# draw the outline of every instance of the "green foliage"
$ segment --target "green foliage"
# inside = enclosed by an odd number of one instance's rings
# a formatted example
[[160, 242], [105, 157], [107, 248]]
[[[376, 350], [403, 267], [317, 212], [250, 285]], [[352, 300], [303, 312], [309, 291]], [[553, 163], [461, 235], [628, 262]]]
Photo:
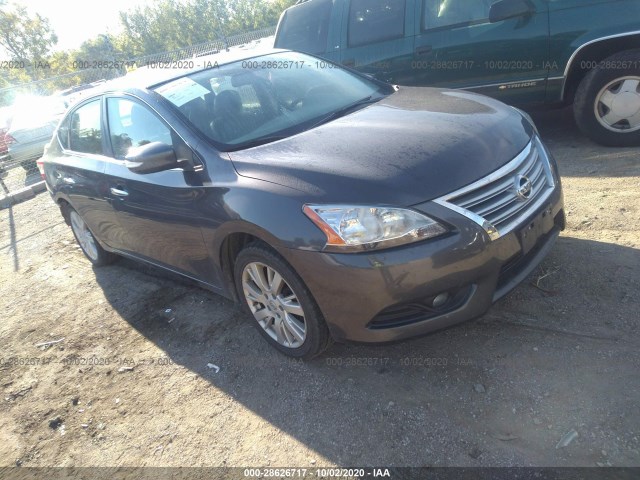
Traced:
[[46, 65], [46, 58], [52, 48], [57, 42], [57, 37], [51, 28], [47, 19], [39, 15], [30, 16], [25, 7], [11, 4], [3, 1], [0, 5], [0, 50], [3, 58], [22, 66], [17, 68], [8, 68], [0, 70], [0, 106], [10, 104], [17, 93], [9, 88], [13, 85], [25, 83], [48, 75], [47, 71], [40, 66]]
[[104, 78], [108, 79], [124, 74], [124, 69], [109, 68], [92, 71], [82, 70], [83, 66], [93, 62], [122, 61], [153, 54], [178, 50], [193, 45], [221, 40], [227, 37], [275, 25], [283, 10], [294, 4], [296, 0], [161, 0], [119, 14], [123, 32], [117, 36], [101, 34], [85, 42], [76, 50], [51, 52], [58, 40], [47, 19], [38, 14], [30, 16], [25, 7], [7, 3], [7, 0], [0, 0], [0, 57], [24, 62], [27, 68], [0, 71], [0, 106], [10, 103], [14, 93], [10, 86], [33, 82], [27, 86], [34, 92], [59, 90]]
[[170, 0], [161, 0], [151, 5], [137, 8], [130, 12], [122, 12], [120, 16], [124, 31], [122, 40], [125, 51], [138, 56], [180, 49], [188, 46], [222, 39], [229, 36], [275, 25], [284, 9], [294, 4], [296, 0], [188, 0], [184, 1]]
[[51, 28], [48, 20], [40, 15], [30, 16], [24, 6], [2, 4], [0, 8], [0, 46], [12, 60], [24, 61], [30, 63], [44, 60], [51, 49], [57, 42], [57, 37]]

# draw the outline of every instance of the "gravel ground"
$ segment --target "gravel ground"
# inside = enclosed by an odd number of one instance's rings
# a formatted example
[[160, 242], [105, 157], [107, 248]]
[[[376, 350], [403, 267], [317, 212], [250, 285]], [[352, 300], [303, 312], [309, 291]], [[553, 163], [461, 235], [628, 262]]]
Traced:
[[[552, 253], [533, 276], [481, 318], [432, 335], [387, 346], [336, 345], [316, 360], [304, 363], [287, 359], [268, 346], [234, 303], [157, 270], [125, 260], [105, 268], [92, 270], [47, 194], [0, 212], [0, 297], [2, 301], [0, 383], [0, 466], [371, 466], [640, 466], [639, 369], [640, 365], [638, 319], [640, 299], [640, 165], [637, 149], [611, 149], [594, 145], [579, 135], [567, 110], [535, 115], [543, 137], [557, 158], [563, 175], [568, 224]], [[37, 347], [38, 343], [65, 339], [50, 346]]]

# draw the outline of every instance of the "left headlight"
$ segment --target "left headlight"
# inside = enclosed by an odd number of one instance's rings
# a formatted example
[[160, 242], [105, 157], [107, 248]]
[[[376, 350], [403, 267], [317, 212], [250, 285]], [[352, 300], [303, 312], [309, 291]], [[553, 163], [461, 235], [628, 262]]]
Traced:
[[343, 205], [305, 205], [302, 212], [327, 235], [327, 246], [334, 250], [357, 251], [379, 248], [383, 248], [410, 243], [442, 235], [448, 231], [446, 227], [425, 215], [411, 210], [399, 208]]

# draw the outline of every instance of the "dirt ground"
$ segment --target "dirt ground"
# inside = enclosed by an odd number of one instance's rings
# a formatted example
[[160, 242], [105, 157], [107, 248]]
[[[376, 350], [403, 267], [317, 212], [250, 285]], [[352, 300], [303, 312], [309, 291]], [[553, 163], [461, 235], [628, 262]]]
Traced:
[[[387, 346], [335, 345], [317, 360], [305, 363], [289, 360], [270, 347], [233, 303], [154, 269], [125, 260], [95, 271], [77, 248], [70, 232], [47, 194], [0, 212], [0, 389], [0, 466], [356, 466], [640, 466], [640, 329], [640, 162], [638, 149], [611, 149], [592, 144], [578, 134], [568, 111], [535, 115], [543, 136], [558, 160], [563, 177], [568, 227], [537, 273], [479, 319], [425, 337]], [[64, 339], [48, 347], [37, 344]]]

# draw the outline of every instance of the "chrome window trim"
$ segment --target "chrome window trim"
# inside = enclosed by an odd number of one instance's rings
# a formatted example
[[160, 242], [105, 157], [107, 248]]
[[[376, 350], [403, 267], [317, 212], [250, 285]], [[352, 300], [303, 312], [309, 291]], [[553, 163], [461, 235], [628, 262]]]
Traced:
[[554, 190], [557, 184], [546, 149], [538, 137], [534, 136], [524, 149], [512, 160], [502, 167], [481, 179], [460, 189], [433, 200], [434, 203], [454, 211], [466, 217], [484, 229], [492, 241], [498, 239], [514, 230], [522, 216], [517, 214], [516, 221], [511, 222], [499, 230], [487, 220], [479, 215], [455, 204], [452, 200], [475, 190], [479, 189], [516, 171], [530, 154], [534, 146], [541, 158], [547, 181], [548, 191], [542, 195], [531, 204], [527, 205], [523, 213], [527, 213], [536, 210], [546, 202]]
[[497, 87], [505, 85], [517, 84], [524, 83], [539, 82], [547, 80], [546, 76], [540, 78], [528, 79], [508, 82], [504, 82], [488, 84], [481, 84], [463, 87], [459, 87], [460, 90], [468, 90], [486, 88]]
[[[70, 119], [77, 111], [95, 101], [100, 102], [100, 126], [103, 131], [103, 98], [102, 94], [95, 94], [84, 99], [73, 105], [69, 106], [58, 123], [54, 131], [53, 135], [58, 143], [61, 153], [68, 156], [87, 158], [100, 161], [111, 158], [103, 153], [80, 152], [69, 148], [65, 148], [59, 137], [59, 129], [62, 124]], [[70, 146], [70, 140], [68, 136], [67, 140]], [[69, 134], [69, 130], [67, 130], [67, 137]]]

